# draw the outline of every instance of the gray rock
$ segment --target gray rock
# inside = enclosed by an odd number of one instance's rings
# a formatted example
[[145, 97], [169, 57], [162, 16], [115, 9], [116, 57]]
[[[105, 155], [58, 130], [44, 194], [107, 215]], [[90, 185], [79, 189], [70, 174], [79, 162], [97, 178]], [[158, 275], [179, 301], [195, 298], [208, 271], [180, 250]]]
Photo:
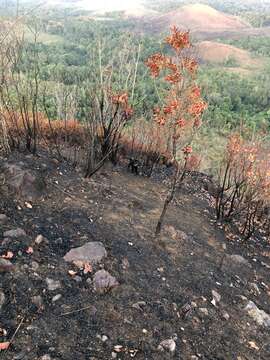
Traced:
[[248, 261], [248, 260], [245, 259], [245, 258], [240, 255], [231, 255], [227, 256], [233, 263], [243, 265], [250, 267], [251, 267], [251, 266]]
[[40, 245], [43, 243], [47, 243], [48, 241], [44, 236], [40, 234], [41, 235], [38, 235], [35, 239], [35, 244]]
[[212, 289], [212, 294], [213, 298], [211, 302], [214, 306], [218, 306], [217, 305], [221, 300], [221, 296], [217, 291], [213, 290]]
[[6, 299], [5, 296], [4, 292], [1, 290], [0, 291], [0, 312], [2, 308], [2, 307], [4, 304]]
[[39, 309], [43, 309], [44, 307], [44, 303], [42, 297], [39, 295], [35, 296], [34, 295], [31, 299], [32, 303]]
[[16, 239], [21, 237], [25, 237], [26, 235], [25, 231], [23, 229], [19, 228], [10, 230], [4, 232], [4, 237], [11, 238], [16, 238]]
[[230, 315], [225, 311], [222, 311], [221, 315], [222, 313], [222, 318], [227, 321], [230, 319]]
[[257, 284], [255, 283], [249, 283], [248, 286], [249, 289], [254, 295], [259, 296], [260, 294], [261, 293], [259, 288]]
[[95, 291], [100, 293], [104, 293], [108, 291], [114, 287], [118, 286], [119, 284], [115, 277], [113, 277], [110, 273], [105, 270], [100, 270], [95, 273], [93, 280]]
[[199, 308], [200, 313], [206, 316], [210, 315], [209, 314], [208, 309], [206, 308]]
[[3, 272], [9, 272], [14, 270], [14, 265], [8, 260], [1, 258], [0, 259], [0, 273]]
[[62, 295], [60, 294], [55, 295], [52, 299], [52, 301], [53, 303], [61, 299]]
[[0, 224], [3, 225], [8, 221], [8, 217], [4, 214], [0, 214]]
[[127, 270], [130, 266], [129, 260], [125, 257], [126, 258], [123, 258], [121, 262], [121, 267], [122, 265], [123, 270]]
[[167, 351], [171, 353], [174, 353], [176, 349], [176, 345], [177, 335], [175, 334], [172, 338], [164, 340], [160, 343], [157, 349], [160, 351]]
[[46, 354], [44, 355], [39, 359], [42, 360], [53, 360], [49, 354]]
[[8, 187], [23, 199], [27, 201], [31, 201], [36, 200], [42, 196], [46, 187], [44, 179], [40, 176], [38, 176], [28, 170], [24, 170], [18, 165], [7, 164], [5, 167], [5, 172], [6, 180]]
[[101, 242], [89, 242], [84, 245], [80, 247], [71, 249], [64, 257], [65, 261], [70, 262], [79, 261], [88, 262], [91, 264], [95, 264], [99, 262], [105, 257], [107, 256], [107, 254], [106, 250]]
[[46, 278], [46, 280], [47, 286], [49, 291], [53, 291], [58, 289], [61, 288], [61, 284], [60, 281], [51, 279], [50, 278]]
[[264, 326], [268, 328], [270, 327], [270, 315], [265, 312], [264, 310], [260, 310], [254, 302], [250, 301], [249, 301], [244, 309], [248, 314], [251, 317], [256, 321], [258, 325]]
[[252, 273], [252, 267], [248, 260], [243, 257], [240, 255], [225, 255], [222, 264], [222, 270], [232, 275], [241, 274], [245, 274], [249, 277], [251, 277]]

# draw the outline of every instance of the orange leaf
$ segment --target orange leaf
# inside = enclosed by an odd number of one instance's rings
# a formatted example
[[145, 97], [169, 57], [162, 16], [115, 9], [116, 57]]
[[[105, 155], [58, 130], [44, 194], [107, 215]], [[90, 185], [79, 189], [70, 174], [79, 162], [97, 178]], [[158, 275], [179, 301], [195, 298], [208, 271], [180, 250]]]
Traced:
[[28, 249], [26, 251], [27, 254], [33, 254], [34, 251], [32, 247], [28, 247]]
[[10, 344], [10, 342], [4, 342], [0, 343], [0, 351], [3, 350], [7, 350], [9, 348]]
[[84, 274], [91, 273], [93, 270], [91, 264], [87, 263], [85, 263], [84, 266], [84, 272], [83, 270]]
[[6, 253], [7, 254], [0, 256], [5, 259], [9, 259], [13, 258], [14, 255], [13, 252], [9, 251]]

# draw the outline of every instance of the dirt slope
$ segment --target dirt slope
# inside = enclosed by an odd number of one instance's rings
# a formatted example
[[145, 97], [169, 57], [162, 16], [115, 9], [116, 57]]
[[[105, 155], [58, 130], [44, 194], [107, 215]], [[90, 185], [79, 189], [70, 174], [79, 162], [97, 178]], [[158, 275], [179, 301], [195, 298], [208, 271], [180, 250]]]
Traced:
[[149, 27], [154, 31], [158, 31], [162, 32], [170, 27], [170, 26], [175, 25], [181, 28], [190, 30], [193, 32], [209, 32], [228, 31], [232, 30], [237, 31], [243, 29], [250, 28], [250, 25], [245, 22], [237, 17], [233, 16], [220, 12], [209, 6], [201, 4], [194, 4], [192, 5], [187, 5], [182, 7], [178, 10], [167, 13], [160, 16], [152, 17], [150, 21]]
[[[235, 241], [228, 241], [222, 228], [213, 221], [212, 196], [201, 185], [209, 181], [203, 174], [190, 177], [185, 187], [169, 210], [165, 228], [159, 241], [152, 236], [166, 190], [160, 174], [156, 173], [156, 180], [131, 175], [124, 169], [105, 168], [91, 180], [84, 180], [80, 173], [65, 164], [48, 159], [46, 152], [37, 157], [12, 154], [9, 159], [9, 164], [16, 164], [31, 171], [42, 171], [47, 183], [47, 194], [39, 201], [31, 202], [31, 207], [15, 197], [7, 188], [8, 179], [4, 179], [1, 171], [0, 212], [8, 215], [8, 220], [0, 226], [1, 255], [11, 250], [15, 256], [10, 260], [15, 267], [15, 271], [0, 273], [1, 290], [5, 297], [0, 320], [0, 342], [9, 340], [18, 328], [9, 351], [0, 353], [0, 358], [6, 359], [49, 360], [90, 360], [129, 359], [134, 358], [138, 360], [195, 359], [214, 360], [270, 359], [269, 328], [257, 324], [243, 309], [248, 300], [254, 301], [259, 308], [269, 312], [269, 256], [270, 252], [269, 243], [254, 239], [244, 246]], [[63, 259], [64, 254], [72, 248], [83, 245], [88, 241], [101, 241], [109, 254], [99, 265], [94, 265], [92, 274], [79, 272], [76, 277], [68, 275], [69, 270], [79, 271], [71, 264], [67, 264]], [[93, 286], [93, 274], [101, 268], [105, 268], [120, 282], [119, 286], [104, 294], [97, 294]], [[176, 352], [172, 354], [156, 350], [160, 342], [173, 336], [177, 333]], [[224, 255], [230, 259], [231, 254], [241, 254], [246, 262], [237, 269], [223, 262]], [[19, 227], [25, 230], [26, 235], [19, 239], [4, 239], [3, 232]], [[58, 289], [49, 290], [45, 278], [60, 282]], [[215, 307], [212, 302], [212, 290], [217, 291], [221, 298]], [[48, 239], [39, 245], [33, 241], [39, 233]], [[33, 254], [25, 252], [29, 246], [33, 247]], [[255, 282], [259, 292], [249, 286]], [[0, 171], [5, 161], [0, 159]], [[37, 306], [37, 296], [42, 304]]]
[[262, 60], [253, 58], [249, 52], [245, 50], [237, 48], [237, 47], [230, 45], [212, 41], [204, 41], [197, 44], [195, 48], [198, 56], [203, 62], [215, 63], [216, 64], [221, 64], [231, 59], [235, 60], [236, 64], [244, 68], [258, 66], [262, 65]]

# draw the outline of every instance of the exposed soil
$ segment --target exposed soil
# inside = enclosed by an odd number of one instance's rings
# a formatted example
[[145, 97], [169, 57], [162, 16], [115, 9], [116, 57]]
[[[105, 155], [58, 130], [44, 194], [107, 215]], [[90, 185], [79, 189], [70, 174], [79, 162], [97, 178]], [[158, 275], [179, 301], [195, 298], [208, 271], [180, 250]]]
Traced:
[[196, 51], [197, 49], [199, 59], [204, 62], [211, 63], [221, 64], [231, 59], [235, 60], [238, 66], [240, 66], [243, 68], [254, 68], [254, 67], [258, 68], [263, 66], [264, 64], [262, 60], [263, 59], [253, 58], [251, 53], [249, 51], [241, 49], [231, 45], [225, 44], [220, 43], [212, 41], [202, 41], [196, 45]]
[[[0, 229], [1, 255], [11, 250], [15, 255], [10, 261], [16, 266], [13, 272], [0, 273], [0, 288], [4, 292], [6, 300], [0, 311], [0, 342], [9, 341], [17, 329], [10, 348], [0, 353], [0, 359], [49, 359], [78, 360], [111, 359], [115, 346], [122, 345], [121, 352], [117, 353], [117, 359], [198, 359], [221, 360], [270, 359], [270, 329], [259, 325], [244, 311], [245, 298], [254, 301], [259, 308], [269, 313], [270, 285], [269, 281], [270, 247], [269, 240], [254, 238], [244, 244], [236, 240], [229, 240], [223, 227], [214, 221], [213, 197], [201, 186], [209, 181], [202, 173], [190, 176], [185, 187], [179, 192], [166, 217], [166, 223], [160, 239], [154, 239], [153, 234], [166, 192], [166, 178], [157, 173], [154, 179], [131, 175], [125, 168], [106, 167], [92, 179], [84, 179], [81, 173], [68, 165], [48, 158], [47, 153], [41, 153], [39, 157], [12, 154], [8, 161], [32, 170], [37, 170], [45, 176], [47, 187], [46, 195], [39, 201], [31, 202], [32, 208], [9, 191], [4, 178], [0, 179], [0, 213], [6, 214], [10, 218]], [[63, 257], [71, 248], [83, 245], [88, 241], [101, 241], [109, 254], [102, 263], [93, 266], [92, 274], [79, 273], [77, 277], [70, 276], [68, 270], [78, 271], [73, 265], [65, 262]], [[107, 270], [120, 282], [119, 286], [104, 294], [95, 293], [92, 281], [93, 275], [100, 267]], [[249, 261], [251, 268], [243, 265], [240, 273], [234, 273], [230, 268], [221, 266], [224, 254], [239, 254]], [[162, 340], [170, 338], [177, 333], [175, 354], [157, 351], [157, 347]], [[16, 228], [23, 228], [28, 235], [15, 240], [4, 240], [3, 232]], [[46, 278], [59, 280], [61, 287], [53, 291], [47, 289]], [[215, 306], [211, 303], [213, 289], [221, 295], [221, 300]], [[37, 245], [34, 241], [40, 233], [48, 240]], [[42, 296], [42, 307], [33, 303], [33, 296]], [[257, 294], [250, 290], [250, 283], [256, 283], [259, 289]], [[182, 307], [187, 304], [192, 308], [185, 316]], [[145, 302], [140, 308], [131, 306], [139, 301]], [[26, 250], [30, 245], [35, 252], [27, 255]], [[56, 294], [62, 295], [58, 300], [51, 302]], [[7, 161], [1, 159], [0, 167]], [[101, 340], [102, 334], [108, 337]]]

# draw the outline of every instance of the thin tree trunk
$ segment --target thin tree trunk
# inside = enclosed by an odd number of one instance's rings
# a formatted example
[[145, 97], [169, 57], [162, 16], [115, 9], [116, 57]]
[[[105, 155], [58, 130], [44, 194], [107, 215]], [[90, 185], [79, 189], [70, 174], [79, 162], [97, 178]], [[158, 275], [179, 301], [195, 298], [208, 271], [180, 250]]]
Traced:
[[155, 234], [156, 237], [159, 236], [166, 213], [169, 206], [174, 197], [180, 172], [180, 168], [178, 164], [174, 175], [174, 176], [171, 189], [170, 190], [165, 200], [161, 214], [156, 227]]
[[185, 161], [181, 176], [180, 175], [180, 170], [181, 170], [179, 165], [177, 162], [177, 167], [176, 167], [172, 184], [172, 186], [165, 200], [162, 212], [161, 213], [159, 220], [156, 227], [155, 233], [155, 237], [158, 237], [161, 231], [162, 225], [168, 208], [170, 204], [174, 197], [177, 187], [177, 185], [181, 186], [184, 180], [187, 170], [187, 159], [186, 157]]

